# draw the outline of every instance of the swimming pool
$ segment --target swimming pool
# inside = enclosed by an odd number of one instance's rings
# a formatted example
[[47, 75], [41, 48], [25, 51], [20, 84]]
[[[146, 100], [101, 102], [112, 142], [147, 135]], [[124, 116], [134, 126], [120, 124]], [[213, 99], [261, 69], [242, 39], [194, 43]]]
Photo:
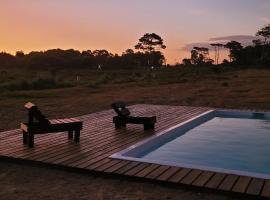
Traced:
[[132, 146], [125, 150], [110, 156], [113, 158], [160, 164], [181, 167], [186, 167], [194, 169], [208, 170], [217, 172], [221, 172], [260, 178], [270, 179], [270, 113], [260, 113], [240, 111], [212, 110], [160, 133], [137, 144]]

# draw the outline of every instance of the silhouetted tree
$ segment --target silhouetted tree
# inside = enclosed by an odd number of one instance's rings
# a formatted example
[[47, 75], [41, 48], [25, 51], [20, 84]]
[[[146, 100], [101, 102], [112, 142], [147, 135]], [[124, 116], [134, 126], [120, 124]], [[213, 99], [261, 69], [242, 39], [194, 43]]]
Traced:
[[182, 64], [185, 66], [191, 66], [192, 64], [191, 59], [184, 58], [182, 61]]
[[222, 63], [222, 65], [225, 65], [226, 66], [230, 64], [230, 62], [226, 59], [224, 59]]
[[101, 65], [103, 67], [107, 67], [109, 65], [109, 61], [111, 61], [113, 57], [113, 54], [104, 49], [100, 50], [94, 50], [92, 53], [94, 57], [94, 62], [95, 66]]
[[11, 67], [15, 66], [15, 57], [10, 54], [4, 52], [0, 52], [0, 68], [3, 67]]
[[17, 51], [16, 53], [16, 57], [24, 57], [25, 55], [23, 51]]
[[204, 47], [194, 47], [191, 51], [191, 63], [194, 65], [200, 66], [205, 65], [211, 65], [213, 62], [213, 60], [209, 58], [209, 49]]
[[[219, 65], [219, 51], [222, 46], [229, 50], [229, 54], [230, 62], [224, 60], [222, 64], [225, 66], [229, 65], [229, 63], [234, 65], [251, 66], [251, 65], [256, 66], [260, 65], [261, 66], [268, 66], [269, 68], [270, 62], [270, 24], [269, 24], [257, 32], [256, 36], [260, 37], [253, 41], [253, 45], [244, 46], [240, 43], [236, 41], [231, 41], [224, 45], [218, 43], [210, 44], [214, 47], [215, 53], [215, 63]], [[211, 63], [211, 60], [207, 61], [209, 57], [207, 49], [203, 48], [194, 47], [191, 52], [191, 59], [183, 59], [183, 65], [205, 65], [205, 63]]]
[[146, 51], [152, 52], [153, 51], [158, 51], [162, 49], [165, 49], [166, 47], [163, 42], [163, 39], [158, 35], [154, 33], [146, 33], [144, 36], [139, 39], [139, 43], [135, 45], [135, 49]]
[[229, 42], [225, 45], [224, 46], [224, 47], [229, 49], [230, 53], [229, 54], [230, 62], [234, 62], [238, 64], [242, 63], [241, 62], [241, 59], [243, 47], [240, 42], [235, 41], [231, 41]]
[[151, 54], [150, 56], [152, 60], [152, 65], [158, 67], [162, 66], [165, 62], [165, 58], [163, 54], [159, 51], [154, 51], [149, 53]]
[[126, 51], [122, 53], [121, 66], [132, 67], [138, 66], [137, 65], [137, 64], [135, 56], [135, 52], [131, 49], [127, 49]]
[[261, 61], [264, 63], [270, 61], [270, 46], [269, 48], [270, 44], [270, 24], [268, 24], [268, 25], [259, 30], [256, 34], [256, 36], [262, 37], [262, 39], [263, 39], [261, 43], [263, 44], [262, 47]]
[[211, 43], [213, 44], [209, 44], [214, 47], [215, 53], [215, 60], [214, 61], [217, 66], [219, 63], [220, 49], [222, 46], [223, 48], [223, 44], [219, 43]]
[[146, 33], [146, 34], [142, 36], [139, 40], [138, 44], [135, 45], [135, 49], [140, 50], [142, 50], [148, 57], [146, 66], [160, 66], [165, 62], [165, 58], [161, 52], [160, 51], [161, 49], [165, 49], [166, 47], [164, 44], [163, 39], [158, 35], [154, 33]]
[[268, 25], [259, 30], [256, 34], [256, 36], [261, 36], [263, 39], [264, 44], [269, 44], [270, 40], [270, 24], [268, 24]]

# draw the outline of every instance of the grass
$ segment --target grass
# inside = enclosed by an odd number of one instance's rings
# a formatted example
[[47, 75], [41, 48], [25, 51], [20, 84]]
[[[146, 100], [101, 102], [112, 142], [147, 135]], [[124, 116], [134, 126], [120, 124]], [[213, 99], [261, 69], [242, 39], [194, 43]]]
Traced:
[[[102, 71], [84, 70], [45, 70], [9, 69], [2, 73], [0, 68], [0, 117], [1, 121], [0, 125], [0, 129], [5, 130], [18, 127], [18, 124], [26, 119], [26, 112], [23, 107], [23, 104], [28, 101], [36, 103], [49, 118], [77, 116], [110, 108], [111, 101], [122, 100], [132, 104], [142, 103], [153, 104], [161, 104], [216, 107], [229, 108], [247, 109], [270, 110], [270, 70], [264, 69], [241, 69], [237, 70], [227, 69], [222, 69], [217, 71], [210, 68], [186, 68], [184, 69], [135, 70]], [[21, 87], [22, 80], [26, 80], [28, 86]]]

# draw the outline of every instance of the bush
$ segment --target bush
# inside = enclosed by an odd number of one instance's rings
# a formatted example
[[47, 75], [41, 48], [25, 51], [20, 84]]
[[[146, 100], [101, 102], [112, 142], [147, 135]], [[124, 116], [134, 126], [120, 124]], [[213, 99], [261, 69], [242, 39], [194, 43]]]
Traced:
[[39, 78], [29, 81], [23, 80], [19, 81], [4, 85], [1, 86], [1, 88], [8, 90], [14, 91], [17, 90], [38, 90], [51, 89], [60, 88], [71, 87], [71, 85], [63, 82], [59, 80], [57, 80], [53, 78]]

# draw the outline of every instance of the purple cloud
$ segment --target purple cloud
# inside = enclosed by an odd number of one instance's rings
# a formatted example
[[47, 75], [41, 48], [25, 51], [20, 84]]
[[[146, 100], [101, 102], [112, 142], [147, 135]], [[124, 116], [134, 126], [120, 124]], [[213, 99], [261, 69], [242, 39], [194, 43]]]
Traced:
[[186, 51], [190, 51], [194, 48], [192, 47], [205, 47], [211, 49], [211, 47], [210, 43], [204, 42], [199, 42], [197, 43], [192, 43], [186, 44], [179, 50]]
[[256, 39], [256, 37], [251, 35], [230, 35], [232, 36], [228, 36], [220, 37], [210, 38], [209, 41], [233, 41], [231, 40], [236, 41], [251, 41], [255, 39]]
[[252, 41], [256, 39], [258, 39], [259, 38], [251, 35], [229, 35], [231, 36], [216, 37], [208, 39], [206, 42], [202, 42], [185, 44], [180, 50], [185, 51], [189, 51], [193, 49], [193, 47], [205, 47], [211, 49], [209, 50], [213, 50], [213, 47], [209, 44], [214, 43], [218, 43], [225, 44], [230, 41], [237, 41], [241, 43], [244, 46], [252, 45]]
[[252, 41], [260, 38], [255, 36], [249, 35], [232, 35], [230, 36], [219, 37], [211, 38], [208, 40], [211, 42], [218, 42], [224, 44], [230, 41], [235, 41], [239, 42], [244, 46], [252, 45], [253, 43]]

